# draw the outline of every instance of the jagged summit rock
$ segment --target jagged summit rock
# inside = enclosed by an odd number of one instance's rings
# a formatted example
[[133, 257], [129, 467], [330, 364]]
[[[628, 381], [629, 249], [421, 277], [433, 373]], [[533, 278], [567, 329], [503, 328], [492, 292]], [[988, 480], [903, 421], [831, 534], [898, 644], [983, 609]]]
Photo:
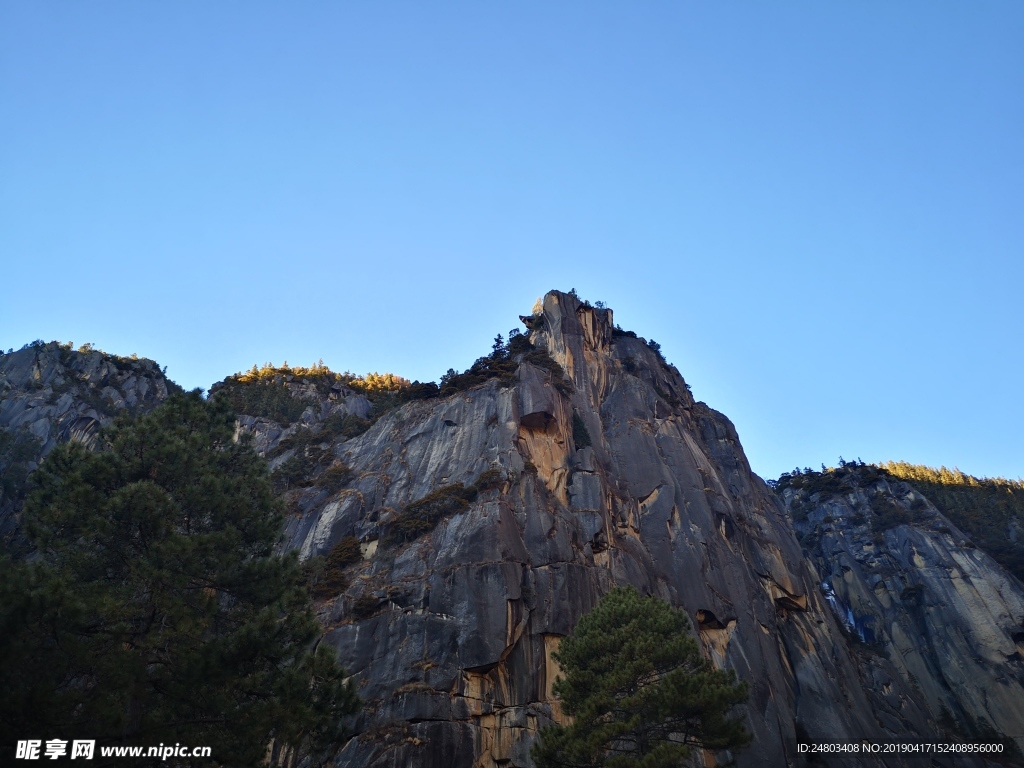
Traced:
[[168, 379], [154, 361], [144, 358], [115, 356], [84, 346], [75, 351], [69, 344], [34, 342], [15, 352], [0, 355], [0, 426], [11, 429], [24, 427], [42, 442], [44, 455], [60, 440], [76, 439], [90, 445], [98, 429], [120, 411], [148, 409], [163, 401], [170, 391], [181, 389]]
[[[755, 746], [734, 756], [737, 766], [807, 765], [795, 742], [934, 742], [955, 739], [958, 724], [1024, 745], [1021, 699], [1024, 586], [968, 543], [927, 501], [896, 482], [858, 479], [835, 489], [771, 488], [751, 472], [735, 429], [726, 417], [693, 398], [683, 377], [652, 344], [615, 324], [612, 310], [587, 304], [572, 293], [551, 291], [523, 318], [523, 331], [463, 372], [426, 385], [387, 375], [362, 379], [324, 369], [271, 369], [230, 377], [210, 391], [239, 409], [238, 427], [268, 459], [288, 506], [285, 546], [298, 550], [316, 587], [325, 636], [359, 684], [366, 708], [355, 724], [358, 734], [337, 756], [338, 766], [438, 768], [525, 768], [539, 728], [564, 718], [552, 693], [558, 643], [612, 586], [630, 584], [686, 610], [708, 658], [751, 684], [744, 712]], [[120, 410], [151, 408], [174, 387], [152, 363], [40, 343], [0, 358], [0, 439], [27, 435], [37, 442], [32, 463], [58, 439], [95, 440], [96, 429]], [[983, 759], [931, 757], [935, 765], [984, 765]], [[888, 517], [884, 531], [869, 522], [872, 500]], [[886, 756], [885, 766], [922, 765], [917, 757]], [[845, 758], [834, 765], [878, 765], [878, 758]], [[707, 766], [731, 756], [702, 755]], [[916, 512], [910, 522], [892, 509]]]
[[[306, 559], [325, 553], [351, 536], [360, 542], [365, 558], [349, 567], [348, 586], [322, 607], [330, 641], [355, 676], [369, 705], [356, 737], [338, 757], [345, 766], [528, 766], [529, 747], [542, 725], [563, 718], [550, 689], [558, 670], [552, 654], [580, 617], [614, 584], [632, 584], [686, 609], [710, 658], [752, 683], [747, 715], [757, 748], [737, 755], [738, 764], [773, 766], [799, 760], [793, 749], [798, 734], [806, 740], [889, 740], [933, 734], [928, 713], [899, 675], [890, 672], [882, 699], [850, 649], [777, 497], [749, 468], [733, 426], [723, 415], [694, 400], [682, 376], [642, 339], [616, 328], [612, 311], [589, 306], [570, 294], [552, 291], [524, 322], [528, 332], [508, 349], [515, 375], [492, 379], [447, 396], [414, 401], [384, 414], [362, 435], [318, 443], [352, 472], [347, 486], [327, 492], [314, 484], [295, 494], [288, 536]], [[455, 484], [469, 488], [484, 472], [496, 472], [502, 481], [460, 505], [445, 507], [436, 495]], [[419, 534], [397, 541], [388, 533], [430, 504], [452, 512], [431, 518]]]

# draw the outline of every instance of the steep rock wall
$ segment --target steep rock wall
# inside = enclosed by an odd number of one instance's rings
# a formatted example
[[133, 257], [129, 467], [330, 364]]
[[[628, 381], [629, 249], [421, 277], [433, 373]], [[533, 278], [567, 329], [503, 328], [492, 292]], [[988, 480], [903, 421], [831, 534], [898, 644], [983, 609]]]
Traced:
[[[528, 750], [540, 726], [562, 718], [551, 695], [557, 643], [612, 585], [630, 583], [686, 609], [710, 658], [752, 684], [746, 715], [758, 748], [739, 753], [737, 764], [773, 766], [801, 762], [793, 750], [797, 735], [812, 741], [933, 737], [935, 725], [906, 682], [883, 660], [860, 663], [851, 652], [814, 572], [805, 562], [781, 502], [749, 469], [734, 428], [725, 417], [693, 399], [682, 377], [643, 341], [615, 331], [610, 310], [587, 307], [571, 296], [553, 291], [542, 300], [542, 318], [528, 318], [531, 344], [560, 363], [569, 381], [558, 381], [552, 369], [523, 364], [510, 387], [495, 381], [446, 398], [411, 403], [382, 417], [366, 434], [331, 446], [356, 477], [333, 495], [310, 490], [290, 523], [291, 544], [307, 556], [325, 553], [346, 535], [358, 537], [366, 554], [343, 593], [325, 604], [326, 641], [336, 647], [370, 706], [338, 762], [348, 766], [528, 766]], [[382, 547], [379, 539], [407, 505], [450, 483], [470, 484], [487, 469], [499, 469], [504, 483], [413, 542]], [[574, 440], [574, 417], [584, 424], [592, 445], [577, 450]]]
[[808, 554], [822, 578], [824, 593], [847, 629], [869, 649], [881, 654], [915, 692], [948, 740], [958, 735], [988, 740], [990, 727], [1024, 747], [1024, 585], [997, 565], [913, 487], [871, 467], [849, 466], [823, 476], [816, 473], [806, 487], [786, 487], [782, 492]]
[[[287, 447], [309, 433], [327, 458], [289, 497], [287, 543], [307, 558], [326, 553], [347, 535], [359, 539], [364, 560], [348, 567], [348, 586], [320, 605], [326, 640], [338, 649], [368, 705], [337, 764], [351, 766], [527, 767], [531, 743], [545, 723], [564, 721], [551, 691], [558, 669], [552, 654], [580, 617], [613, 585], [630, 583], [686, 609], [708, 657], [751, 683], [745, 714], [756, 746], [735, 756], [739, 766], [803, 765], [795, 740], [930, 740], [1005, 733], [1021, 742], [1023, 628], [1021, 585], [975, 548], [908, 485], [854, 479], [841, 493], [784, 492], [785, 506], [750, 470], [731, 422], [691, 396], [683, 378], [641, 339], [615, 329], [611, 311], [583, 305], [573, 296], [552, 291], [526, 321], [531, 355], [509, 376], [445, 397], [414, 401], [380, 416], [363, 394], [340, 384], [325, 391], [296, 379], [287, 388], [307, 405], [300, 418], [286, 426], [265, 417], [240, 415], [239, 426], [279, 468], [303, 449]], [[30, 438], [29, 469], [61, 439], [94, 444], [98, 429], [120, 411], [150, 409], [175, 388], [152, 362], [39, 343], [0, 358], [0, 433]], [[432, 531], [410, 541], [391, 538], [407, 508], [458, 482], [470, 487], [488, 470], [490, 479], [465, 510], [444, 515]], [[875, 531], [870, 515], [883, 497], [915, 519]], [[346, 440], [325, 426], [344, 417], [379, 418], [367, 432]], [[920, 765], [919, 760], [835, 760], [836, 765]], [[17, 504], [0, 498], [0, 524], [13, 531]], [[344, 483], [325, 482], [330, 461], [351, 471]], [[936, 765], [982, 764], [960, 758]], [[730, 757], [702, 755], [708, 765]]]

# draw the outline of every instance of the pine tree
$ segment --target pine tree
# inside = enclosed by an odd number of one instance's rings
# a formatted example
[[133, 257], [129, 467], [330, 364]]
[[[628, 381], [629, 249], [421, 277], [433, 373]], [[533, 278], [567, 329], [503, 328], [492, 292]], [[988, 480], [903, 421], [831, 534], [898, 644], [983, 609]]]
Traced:
[[118, 422], [104, 433], [106, 450], [94, 453], [73, 442], [56, 447], [35, 475], [36, 488], [25, 506], [24, 521], [38, 554], [31, 562], [0, 561], [0, 743], [5, 751], [18, 739], [95, 739], [98, 745], [186, 744], [211, 746], [216, 764], [261, 765], [271, 740], [319, 762], [346, 738], [341, 718], [358, 710], [358, 700], [331, 648], [312, 648], [320, 632], [294, 555], [277, 556], [283, 521], [263, 460], [246, 444], [233, 442], [234, 418], [221, 400], [205, 401], [196, 392], [173, 397], [147, 416]]
[[563, 673], [553, 686], [565, 713], [573, 718], [572, 725], [546, 727], [531, 754], [538, 768], [665, 768], [682, 765], [694, 746], [715, 750], [741, 747], [751, 740], [738, 717], [729, 717], [729, 710], [747, 699], [747, 683], [737, 683], [734, 673], [716, 670], [701, 654], [685, 613], [654, 597], [643, 597], [632, 587], [614, 589], [580, 620], [572, 635], [565, 638], [555, 656]]

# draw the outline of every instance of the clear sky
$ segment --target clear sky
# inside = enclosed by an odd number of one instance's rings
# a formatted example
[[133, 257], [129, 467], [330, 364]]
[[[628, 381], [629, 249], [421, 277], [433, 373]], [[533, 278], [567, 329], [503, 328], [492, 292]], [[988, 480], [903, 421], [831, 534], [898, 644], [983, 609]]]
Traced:
[[185, 387], [202, 386], [264, 361], [393, 372], [427, 381], [468, 365], [552, 287], [609, 303], [619, 323], [659, 342], [701, 398], [733, 419], [755, 471], [769, 478], [789, 468], [855, 458], [955, 465], [973, 474], [1024, 476], [1024, 300], [1024, 2], [1004, 2], [424, 2], [0, 2], [0, 346], [16, 348], [36, 338], [91, 342], [111, 352], [151, 356]]

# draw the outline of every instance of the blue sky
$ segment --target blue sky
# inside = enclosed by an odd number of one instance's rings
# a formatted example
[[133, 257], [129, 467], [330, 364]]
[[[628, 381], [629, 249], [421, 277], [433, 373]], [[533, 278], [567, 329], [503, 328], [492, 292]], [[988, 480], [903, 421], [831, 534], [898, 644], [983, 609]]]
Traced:
[[469, 364], [552, 287], [609, 303], [622, 326], [656, 339], [702, 399], [733, 418], [754, 469], [767, 478], [794, 467], [856, 458], [944, 464], [982, 475], [1024, 476], [1021, 330], [1024, 325], [1024, 5], [1018, 2], [452, 3], [24, 3], [1, 0], [0, 22], [0, 346], [16, 348], [36, 338], [90, 342], [115, 353], [151, 356], [185, 387], [204, 386], [258, 362], [325, 363], [336, 369], [392, 371], [425, 381]]

